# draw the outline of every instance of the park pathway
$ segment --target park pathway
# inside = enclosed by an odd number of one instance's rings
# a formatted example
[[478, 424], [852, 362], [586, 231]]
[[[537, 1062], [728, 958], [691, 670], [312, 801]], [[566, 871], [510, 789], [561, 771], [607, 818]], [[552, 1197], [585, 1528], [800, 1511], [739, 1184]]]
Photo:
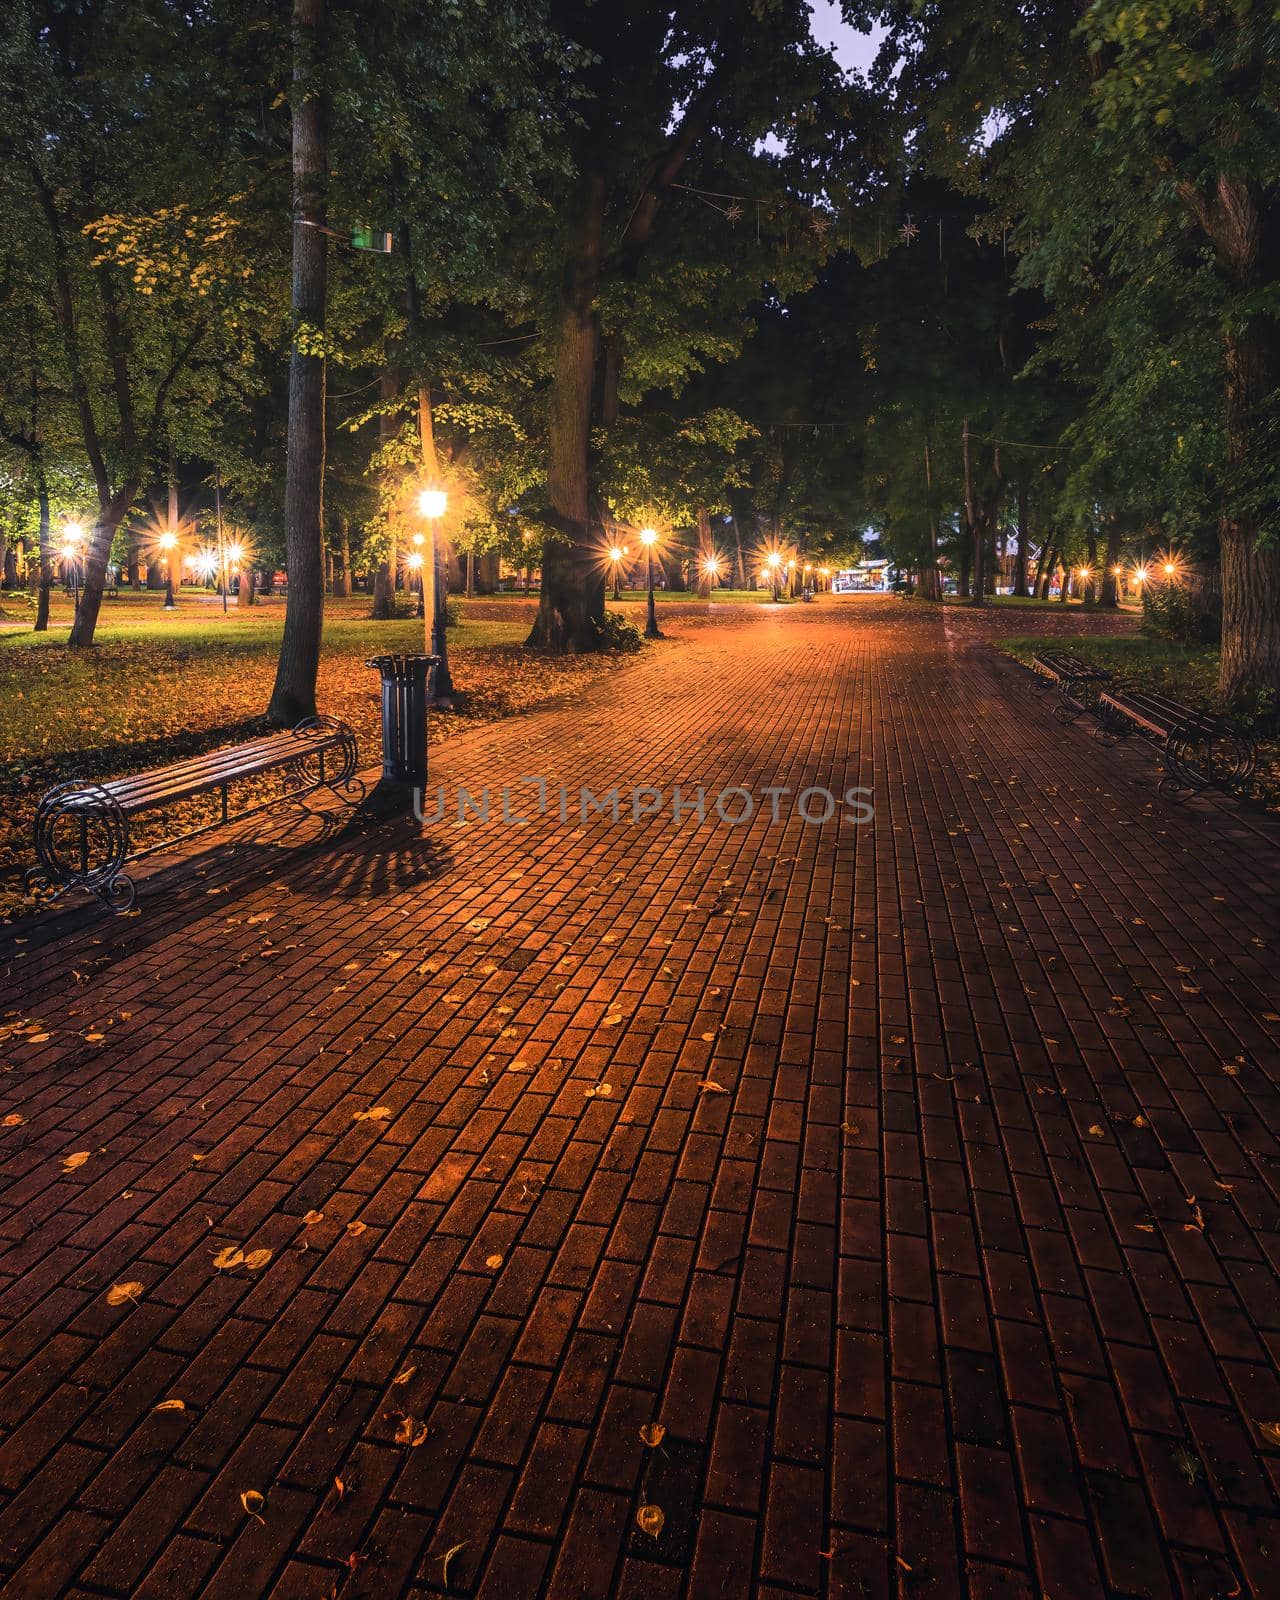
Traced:
[[[0, 1548], [3, 1596], [310, 1600], [411, 1595], [699, 1597], [1261, 1597], [1277, 1593], [1280, 974], [1275, 890], [1280, 851], [1228, 809], [1158, 800], [1149, 759], [1069, 731], [969, 626], [892, 599], [675, 619], [676, 640], [564, 704], [452, 739], [435, 760], [445, 799], [535, 776], [572, 793], [567, 820], [389, 823], [306, 850], [241, 838], [142, 885], [142, 916], [34, 923], [0, 954]], [[872, 789], [875, 822], [806, 824], [785, 796], [731, 827], [710, 806], [725, 785]], [[578, 788], [661, 788], [668, 811], [642, 821], [576, 811]], [[707, 790], [707, 820], [669, 814], [675, 785]]]

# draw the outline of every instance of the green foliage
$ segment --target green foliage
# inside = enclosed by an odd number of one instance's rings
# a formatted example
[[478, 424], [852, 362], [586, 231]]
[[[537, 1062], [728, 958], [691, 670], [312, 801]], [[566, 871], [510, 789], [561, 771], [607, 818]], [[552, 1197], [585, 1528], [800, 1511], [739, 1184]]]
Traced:
[[1217, 634], [1212, 618], [1196, 605], [1194, 592], [1189, 585], [1177, 582], [1168, 582], [1163, 584], [1151, 583], [1144, 587], [1142, 602], [1144, 631], [1175, 643], [1191, 645], [1215, 642]]
[[599, 626], [601, 646], [604, 651], [620, 654], [638, 653], [643, 647], [643, 637], [639, 629], [615, 612], [606, 611], [603, 622]]

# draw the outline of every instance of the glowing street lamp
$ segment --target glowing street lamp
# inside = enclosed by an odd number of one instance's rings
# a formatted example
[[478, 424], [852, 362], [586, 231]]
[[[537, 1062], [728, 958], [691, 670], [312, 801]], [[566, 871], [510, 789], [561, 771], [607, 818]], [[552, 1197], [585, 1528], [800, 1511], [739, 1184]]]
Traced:
[[722, 563], [720, 558], [713, 554], [703, 559], [701, 563], [701, 572], [707, 583], [707, 596], [710, 607], [712, 589], [718, 580], [722, 570]]
[[769, 553], [766, 559], [766, 566], [772, 586], [772, 601], [777, 604], [780, 600], [780, 573], [782, 566], [782, 557], [777, 551]]
[[78, 615], [80, 592], [79, 578], [80, 572], [81, 547], [85, 538], [83, 526], [79, 521], [74, 519], [66, 522], [62, 530], [63, 543], [60, 551], [64, 567], [64, 574], [70, 574], [73, 592], [73, 612]]
[[173, 582], [171, 556], [178, 542], [176, 534], [171, 530], [166, 530], [159, 535], [157, 545], [160, 551], [165, 574], [165, 594], [164, 609], [176, 609]]
[[[427, 547], [421, 558], [420, 600], [419, 613], [426, 621], [426, 641], [428, 652], [436, 657], [438, 662], [433, 681], [434, 703], [449, 706], [453, 686], [448, 666], [444, 608], [437, 593], [442, 577], [438, 554], [436, 523], [446, 514], [449, 496], [443, 488], [430, 486], [422, 489], [418, 496], [418, 508], [428, 525]], [[432, 577], [432, 597], [429, 612], [426, 604], [425, 578], [429, 570]]]
[[[417, 616], [425, 619], [425, 591], [422, 571], [424, 558], [420, 551], [414, 550], [406, 556], [406, 565], [411, 574], [417, 574], [418, 599]], [[422, 536], [415, 536], [416, 543]]]
[[659, 638], [663, 637], [658, 627], [656, 618], [653, 561], [654, 547], [659, 537], [654, 527], [647, 527], [640, 531], [640, 539], [645, 548], [647, 563], [647, 616], [644, 634], [647, 638]]
[[613, 598], [616, 602], [621, 600], [620, 577], [620, 566], [625, 554], [624, 548], [614, 544], [609, 550], [608, 557], [612, 567], [613, 581]]
[[192, 562], [195, 571], [198, 577], [207, 583], [212, 579], [217, 572], [220, 563], [217, 550], [211, 547], [201, 547], [194, 555]]

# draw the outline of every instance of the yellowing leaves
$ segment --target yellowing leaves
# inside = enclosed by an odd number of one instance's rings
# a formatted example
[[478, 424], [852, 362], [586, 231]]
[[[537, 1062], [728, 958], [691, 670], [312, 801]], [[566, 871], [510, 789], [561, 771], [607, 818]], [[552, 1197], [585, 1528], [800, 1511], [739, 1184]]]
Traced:
[[85, 1151], [79, 1151], [67, 1155], [62, 1158], [62, 1171], [68, 1173], [76, 1171], [90, 1159], [91, 1152]]
[[656, 1448], [661, 1444], [667, 1431], [664, 1425], [655, 1421], [643, 1425], [638, 1432], [643, 1444], [650, 1448]]
[[353, 1122], [363, 1122], [370, 1121], [375, 1122], [388, 1121], [393, 1115], [391, 1107], [384, 1105], [376, 1105], [366, 1110], [354, 1113], [352, 1118]]
[[656, 1539], [661, 1533], [665, 1524], [665, 1514], [659, 1506], [652, 1504], [646, 1504], [639, 1507], [636, 1516], [636, 1522], [640, 1529], [649, 1536]]
[[243, 1265], [250, 1271], [256, 1271], [266, 1266], [272, 1258], [273, 1251], [264, 1247], [246, 1253], [238, 1246], [231, 1245], [222, 1248], [214, 1254], [212, 1263], [216, 1271], [229, 1271]]
[[184, 1400], [174, 1398], [160, 1402], [151, 1409], [155, 1412], [184, 1412], [186, 1408]]
[[265, 1523], [265, 1519], [262, 1513], [265, 1503], [265, 1496], [257, 1490], [249, 1490], [241, 1493], [240, 1502], [246, 1514], [258, 1521]]
[[608, 1098], [613, 1094], [613, 1086], [607, 1082], [603, 1082], [587, 1087], [584, 1091], [585, 1099]]
[[117, 1283], [110, 1288], [106, 1297], [107, 1306], [117, 1307], [128, 1302], [136, 1303], [145, 1290], [142, 1282], [132, 1281]]
[[426, 1440], [429, 1434], [429, 1429], [426, 1422], [406, 1414], [402, 1415], [394, 1436], [394, 1443], [410, 1448], [420, 1447]]

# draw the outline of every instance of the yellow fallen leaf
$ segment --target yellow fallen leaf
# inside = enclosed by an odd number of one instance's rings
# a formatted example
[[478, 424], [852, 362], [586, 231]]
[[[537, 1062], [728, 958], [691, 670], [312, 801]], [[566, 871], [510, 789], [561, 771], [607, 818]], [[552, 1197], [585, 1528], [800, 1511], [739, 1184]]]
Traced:
[[451, 1560], [468, 1546], [463, 1541], [449, 1548], [440, 1559], [442, 1563], [441, 1585], [447, 1590], [448, 1584], [448, 1571]]
[[26, 1036], [26, 1042], [31, 1043], [40, 1043], [47, 1042], [51, 1036], [49, 1032], [38, 1032]]
[[169, 1399], [159, 1403], [152, 1408], [155, 1412], [168, 1412], [173, 1411], [182, 1412], [186, 1410], [185, 1402], [180, 1399]]
[[273, 1252], [267, 1248], [261, 1248], [250, 1252], [244, 1258], [244, 1264], [251, 1270], [259, 1270], [271, 1260]]
[[657, 1422], [650, 1422], [641, 1427], [640, 1434], [641, 1441], [650, 1448], [655, 1448], [661, 1444], [666, 1432], [665, 1426]]
[[714, 1080], [707, 1079], [700, 1082], [698, 1086], [700, 1093], [713, 1094], [728, 1094], [726, 1088]]
[[641, 1530], [655, 1539], [660, 1535], [665, 1524], [665, 1515], [661, 1508], [652, 1504], [646, 1504], [639, 1508], [636, 1515], [636, 1521]]
[[87, 1151], [80, 1151], [65, 1156], [62, 1161], [62, 1171], [71, 1172], [76, 1170], [87, 1162], [91, 1153]]
[[622, 1014], [614, 1014], [604, 1018], [603, 1026], [610, 1027], [619, 1025], [623, 1020]]
[[612, 1093], [612, 1085], [606, 1082], [591, 1086], [584, 1090], [584, 1097], [589, 1099], [598, 1098], [608, 1098]]
[[392, 1381], [395, 1386], [406, 1384], [410, 1381], [416, 1371], [416, 1365], [412, 1365], [402, 1370]]
[[704, 1042], [714, 1042], [717, 1036], [715, 1032], [704, 1032], [701, 1036], [701, 1040]]
[[25, 1117], [17, 1113], [10, 1113], [4, 1117], [0, 1125], [4, 1127], [16, 1127], [24, 1124], [26, 1120]]
[[142, 1283], [134, 1281], [118, 1283], [112, 1286], [107, 1294], [106, 1299], [109, 1306], [118, 1306], [131, 1301], [135, 1302], [143, 1291]]
[[352, 1120], [357, 1122], [370, 1121], [380, 1121], [389, 1119], [393, 1114], [390, 1107], [383, 1105], [377, 1105], [364, 1111], [354, 1113]]
[[265, 1524], [265, 1518], [260, 1514], [265, 1504], [265, 1498], [261, 1492], [254, 1490], [241, 1492], [240, 1501], [246, 1514]]
[[428, 1436], [429, 1431], [427, 1423], [408, 1415], [403, 1415], [394, 1437], [394, 1442], [411, 1448], [416, 1448], [423, 1444]]
[[503, 1265], [504, 1257], [500, 1254], [496, 1253], [488, 1256], [485, 1261], [486, 1268], [493, 1270], [499, 1269]]
[[324, 1220], [324, 1213], [316, 1210], [311, 1210], [302, 1217], [302, 1225], [308, 1227], [313, 1226]]
[[1105, 1129], [1100, 1125], [1095, 1123], [1089, 1126], [1087, 1131], [1091, 1136], [1100, 1137], [1105, 1137]]
[[357, 1220], [352, 1220], [346, 1226], [346, 1230], [347, 1234], [353, 1237], [358, 1236], [367, 1230], [367, 1225], [362, 1222]]
[[243, 1263], [245, 1259], [243, 1252], [238, 1246], [227, 1246], [215, 1253], [212, 1264], [217, 1271], [229, 1270]]
[[1269, 1422], [1257, 1422], [1256, 1425], [1263, 1437], [1271, 1444], [1280, 1448], [1280, 1422], [1271, 1421]]
[[103, 1041], [107, 1035], [101, 1032], [91, 1032], [84, 1035], [85, 1041], [94, 1043]]

